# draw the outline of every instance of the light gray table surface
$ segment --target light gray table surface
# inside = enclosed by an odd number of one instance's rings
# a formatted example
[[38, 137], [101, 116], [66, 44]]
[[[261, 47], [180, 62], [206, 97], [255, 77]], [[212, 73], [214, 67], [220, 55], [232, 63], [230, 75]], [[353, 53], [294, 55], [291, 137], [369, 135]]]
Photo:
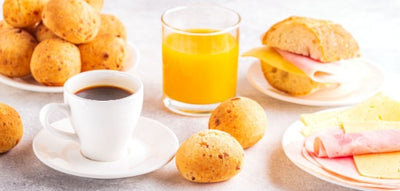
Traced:
[[[384, 71], [387, 78], [383, 89], [393, 95], [398, 95], [400, 67], [400, 0], [386, 0], [382, 1], [370, 0], [303, 1], [295, 0], [217, 0], [213, 1], [175, 0], [106, 0], [102, 12], [116, 15], [122, 20], [128, 30], [128, 41], [137, 46], [140, 52], [141, 60], [137, 72], [144, 84], [145, 89], [142, 115], [159, 121], [169, 127], [177, 136], [180, 143], [196, 132], [207, 128], [208, 117], [188, 117], [177, 115], [166, 110], [161, 103], [162, 87], [161, 38], [160, 14], [165, 10], [180, 5], [189, 5], [195, 3], [206, 3], [217, 4], [231, 8], [239, 12], [242, 17], [240, 44], [240, 53], [260, 45], [259, 37], [274, 23], [292, 15], [306, 16], [331, 20], [341, 24], [358, 40], [363, 56], [375, 61]], [[0, 83], [0, 102], [11, 105], [20, 113], [24, 126], [24, 134], [21, 142], [10, 152], [0, 155], [0, 190], [344, 190], [349, 189], [319, 179], [303, 171], [294, 165], [284, 154], [281, 143], [283, 133], [290, 124], [299, 119], [299, 114], [326, 109], [326, 107], [318, 107], [304, 106], [278, 101], [263, 94], [250, 85], [246, 77], [248, 67], [255, 59], [240, 58], [239, 65], [237, 95], [249, 97], [257, 101], [265, 110], [268, 117], [268, 128], [263, 139], [254, 146], [244, 151], [246, 156], [243, 170], [231, 180], [220, 183], [208, 184], [197, 184], [186, 181], [179, 174], [173, 161], [156, 171], [140, 176], [111, 180], [101, 180], [77, 177], [59, 172], [44, 165], [35, 156], [32, 149], [32, 139], [42, 128], [39, 121], [39, 111], [48, 102], [63, 102], [62, 94], [52, 93], [40, 93], [21, 90]]]

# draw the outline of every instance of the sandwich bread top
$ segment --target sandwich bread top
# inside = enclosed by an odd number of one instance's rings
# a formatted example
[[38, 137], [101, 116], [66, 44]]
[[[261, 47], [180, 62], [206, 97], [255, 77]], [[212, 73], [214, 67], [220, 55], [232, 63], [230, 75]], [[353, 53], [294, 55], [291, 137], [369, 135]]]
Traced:
[[341, 25], [328, 21], [302, 17], [292, 16], [272, 26], [264, 35], [262, 39], [262, 43], [269, 46], [293, 53], [311, 57], [316, 60], [323, 62], [332, 62], [345, 59], [349, 59], [360, 56], [358, 43], [349, 32], [344, 29]]

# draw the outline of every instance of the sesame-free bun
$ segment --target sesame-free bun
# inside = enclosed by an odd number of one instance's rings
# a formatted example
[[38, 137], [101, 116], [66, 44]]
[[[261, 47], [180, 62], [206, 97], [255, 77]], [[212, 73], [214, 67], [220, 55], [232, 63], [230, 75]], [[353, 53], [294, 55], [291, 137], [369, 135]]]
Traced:
[[227, 132], [237, 139], [243, 148], [247, 148], [253, 145], [259, 141], [264, 135], [265, 131], [267, 127], [267, 118], [264, 109], [255, 101], [245, 97], [236, 97], [227, 100], [221, 103], [212, 113], [209, 120], [209, 129], [216, 129]]
[[104, 34], [108, 34], [109, 33], [121, 38], [125, 40], [126, 42], [127, 38], [127, 34], [125, 26], [123, 24], [118, 18], [113, 15], [105, 14], [101, 14], [101, 22], [100, 29], [98, 33], [98, 36], [100, 36]]
[[5, 29], [12, 29], [15, 27], [13, 27], [3, 20], [1, 20], [0, 23], [0, 30]]
[[2, 74], [11, 77], [21, 77], [30, 74], [30, 63], [31, 59], [34, 49], [37, 44], [36, 39], [32, 35], [25, 31], [21, 29], [13, 28], [15, 29], [2, 29], [0, 35], [0, 74]]
[[3, 3], [3, 16], [5, 21], [10, 25], [14, 27], [22, 28], [25, 27], [33, 26], [41, 20], [41, 14], [44, 7], [48, 0], [5, 0]]
[[42, 23], [40, 23], [37, 27], [35, 31], [35, 35], [37, 40], [39, 41], [37, 42], [40, 42], [47, 39], [54, 38], [59, 38], [58, 36], [49, 29]]
[[204, 130], [194, 134], [182, 143], [176, 154], [176, 166], [181, 175], [186, 179], [193, 182], [206, 183], [218, 182], [227, 180], [239, 173], [242, 168], [244, 161], [244, 150], [234, 137], [225, 132], [217, 130]]
[[15, 109], [5, 104], [1, 103], [0, 104], [0, 154], [8, 151], [15, 147], [20, 141], [22, 137], [23, 133], [23, 126], [22, 121], [19, 114], [18, 113]]
[[42, 14], [42, 18], [44, 25], [52, 31], [58, 36], [70, 42], [77, 44], [89, 42], [95, 38], [97, 34], [100, 27], [100, 14], [91, 6], [86, 2], [82, 0], [50, 0], [45, 7]]
[[127, 53], [127, 49], [125, 41], [123, 39], [111, 34], [104, 34], [106, 35], [97, 36], [94, 40], [90, 42], [85, 44], [81, 44], [78, 46], [81, 54], [82, 66], [82, 72], [84, 71], [102, 69], [115, 70], [119, 70], [123, 69], [124, 65], [124, 61]]
[[64, 40], [57, 38], [53, 38], [42, 41], [38, 44], [33, 53], [31, 63], [31, 68], [32, 74], [35, 80], [42, 84], [49, 86], [62, 86], [66, 81], [70, 77], [81, 72], [81, 65], [80, 54], [79, 49], [73, 44]]
[[341, 25], [329, 21], [303, 17], [292, 16], [284, 20], [273, 25], [265, 34], [262, 38], [262, 43], [269, 46], [293, 53], [304, 55], [323, 62], [330, 62], [357, 57], [359, 56], [359, 47], [357, 42], [349, 32], [344, 29]]
[[93, 7], [96, 11], [100, 12], [102, 9], [104, 4], [104, 0], [84, 0]]

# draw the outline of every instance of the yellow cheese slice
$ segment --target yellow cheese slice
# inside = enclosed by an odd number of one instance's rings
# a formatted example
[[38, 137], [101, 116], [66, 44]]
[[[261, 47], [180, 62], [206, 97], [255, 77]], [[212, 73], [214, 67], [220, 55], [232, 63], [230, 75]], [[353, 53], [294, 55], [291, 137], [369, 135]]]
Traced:
[[308, 114], [300, 114], [301, 120], [305, 126], [305, 127], [301, 129], [301, 133], [306, 137], [316, 132], [326, 129], [330, 127], [340, 126], [339, 120], [337, 119], [338, 115], [344, 111], [344, 109], [340, 109], [342, 110], [336, 110], [324, 112], [320, 112]]
[[353, 121], [346, 121], [344, 122], [343, 123], [343, 128], [346, 133], [352, 133], [366, 131], [380, 130], [387, 129], [400, 129], [400, 121], [369, 121], [365, 122]]
[[400, 179], [400, 152], [393, 152], [391, 153], [372, 154], [360, 155], [354, 155], [354, 159], [357, 169], [361, 175], [370, 177], [379, 178]]
[[266, 63], [279, 69], [284, 71], [293, 73], [298, 74], [303, 76], [307, 75], [300, 69], [296, 66], [285, 60], [281, 57], [281, 55], [272, 48], [267, 46], [263, 47], [255, 48], [244, 53], [242, 56], [250, 56], [255, 57]]
[[336, 126], [343, 127], [343, 122], [350, 121], [364, 122], [373, 121], [400, 121], [400, 102], [399, 102], [388, 97], [381, 93], [379, 93], [354, 107], [350, 108], [340, 111], [335, 111], [322, 113], [304, 114], [301, 115], [301, 119], [306, 127], [301, 130], [304, 136], [308, 136], [316, 132]]

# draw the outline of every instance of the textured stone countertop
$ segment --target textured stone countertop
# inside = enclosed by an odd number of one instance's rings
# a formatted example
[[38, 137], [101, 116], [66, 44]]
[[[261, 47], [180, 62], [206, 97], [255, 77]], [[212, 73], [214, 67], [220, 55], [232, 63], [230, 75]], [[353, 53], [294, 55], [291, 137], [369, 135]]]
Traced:
[[[400, 69], [400, 1], [396, 0], [377, 1], [373, 0], [357, 0], [313, 1], [283, 0], [278, 1], [268, 0], [159, 0], [105, 0], [105, 5], [102, 12], [113, 14], [120, 18], [128, 29], [128, 41], [137, 46], [140, 52], [141, 60], [137, 72], [145, 85], [143, 116], [157, 120], [169, 127], [177, 136], [180, 143], [194, 133], [207, 128], [208, 117], [187, 117], [174, 114], [165, 109], [161, 104], [162, 88], [161, 35], [160, 16], [163, 11], [174, 6], [196, 3], [210, 3], [219, 4], [234, 9], [240, 13], [243, 19], [241, 27], [240, 48], [241, 53], [260, 44], [258, 37], [274, 23], [292, 15], [306, 16], [331, 20], [341, 24], [358, 40], [363, 56], [375, 61], [384, 70], [386, 79], [383, 89], [391, 95], [399, 95], [398, 89]], [[283, 133], [290, 124], [299, 119], [299, 114], [326, 109], [325, 107], [302, 106], [273, 99], [256, 90], [248, 81], [246, 77], [248, 67], [255, 60], [250, 58], [240, 58], [239, 65], [237, 95], [249, 97], [261, 104], [268, 116], [268, 128], [263, 139], [254, 146], [246, 150], [246, 160], [243, 170], [235, 177], [228, 181], [211, 184], [194, 184], [183, 179], [177, 171], [174, 160], [159, 170], [140, 176], [110, 180], [101, 180], [77, 177], [53, 170], [40, 162], [33, 153], [32, 144], [33, 138], [42, 128], [39, 121], [39, 111], [48, 102], [63, 102], [62, 94], [54, 93], [40, 93], [23, 90], [0, 84], [0, 102], [11, 105], [20, 113], [24, 126], [24, 134], [21, 142], [10, 152], [0, 155], [0, 190], [272, 190], [350, 190], [348, 189], [319, 179], [303, 171], [294, 165], [284, 154], [281, 143]]]

